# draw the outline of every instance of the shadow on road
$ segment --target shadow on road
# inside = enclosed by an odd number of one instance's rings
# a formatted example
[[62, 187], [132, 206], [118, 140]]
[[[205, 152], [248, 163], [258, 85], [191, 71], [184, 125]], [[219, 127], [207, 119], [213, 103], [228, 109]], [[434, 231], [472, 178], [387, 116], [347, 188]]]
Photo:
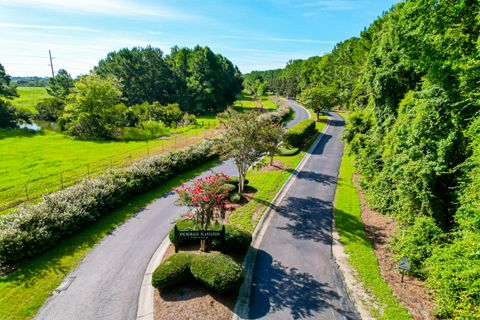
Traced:
[[287, 218], [290, 221], [283, 227], [278, 227], [278, 229], [289, 231], [294, 238], [304, 240], [311, 240], [329, 245], [331, 244], [331, 239], [330, 230], [332, 222], [332, 206], [331, 202], [326, 202], [319, 199], [310, 197], [306, 198], [288, 197], [285, 202], [282, 202], [282, 205], [275, 208], [276, 212], [283, 217]]
[[342, 314], [344, 313], [329, 302], [332, 300], [337, 300], [340, 298], [336, 291], [331, 289], [327, 285], [316, 280], [308, 273], [300, 272], [295, 268], [290, 268], [273, 259], [267, 252], [260, 250], [257, 253], [256, 264], [262, 268], [261, 272], [255, 273], [254, 283], [251, 289], [251, 302], [249, 319], [257, 319], [265, 316], [269, 313], [276, 312], [286, 309], [290, 312], [289, 318], [298, 319], [308, 317], [312, 317], [323, 310], [331, 308]]

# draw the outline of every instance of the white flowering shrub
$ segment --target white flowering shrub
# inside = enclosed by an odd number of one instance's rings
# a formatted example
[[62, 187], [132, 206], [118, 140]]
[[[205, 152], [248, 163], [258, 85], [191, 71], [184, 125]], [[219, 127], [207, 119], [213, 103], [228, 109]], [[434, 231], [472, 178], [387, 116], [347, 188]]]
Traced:
[[79, 183], [67, 188], [44, 196], [38, 204], [21, 207], [15, 212], [11, 214], [0, 216], [0, 264], [12, 263], [41, 253], [55, 246], [58, 242], [83, 228], [120, 205], [133, 195], [149, 190], [181, 172], [192, 168], [218, 156], [215, 152], [220, 138], [215, 138], [160, 156], [155, 156], [137, 162], [125, 168], [116, 169], [92, 179], [86, 179]]

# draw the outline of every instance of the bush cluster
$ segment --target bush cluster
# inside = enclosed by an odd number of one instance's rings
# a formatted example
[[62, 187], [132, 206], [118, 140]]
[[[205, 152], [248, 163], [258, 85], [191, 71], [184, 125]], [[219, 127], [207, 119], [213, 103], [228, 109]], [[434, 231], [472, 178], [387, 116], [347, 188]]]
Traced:
[[292, 111], [292, 110], [286, 101], [280, 98], [274, 97], [272, 97], [271, 100], [277, 107], [278, 108], [274, 111], [262, 114], [260, 117], [267, 122], [272, 123], [280, 123], [286, 120], [289, 115]]
[[284, 142], [293, 147], [300, 147], [307, 138], [311, 136], [316, 133], [316, 128], [315, 121], [310, 119], [306, 119], [301, 121], [297, 124], [291, 128], [285, 131], [283, 138]]
[[207, 253], [199, 255], [191, 253], [177, 253], [170, 257], [157, 268], [152, 275], [152, 285], [160, 290], [164, 290], [186, 282], [192, 278], [192, 277], [209, 288], [220, 293], [227, 293], [237, 291], [243, 282], [243, 269], [231, 258], [222, 254], [209, 254]]
[[[222, 242], [217, 240], [213, 240], [211, 244], [211, 248], [217, 250], [227, 253], [235, 253], [244, 254], [248, 249], [251, 243], [252, 239], [252, 235], [248, 232], [234, 226], [230, 225], [225, 225], [226, 230], [226, 234], [224, 243], [222, 245]], [[187, 219], [189, 220], [182, 220], [177, 222], [176, 225], [179, 230], [198, 230], [193, 220]], [[221, 230], [223, 225], [219, 224], [213, 224], [210, 229], [213, 230]], [[172, 228], [169, 234], [169, 238], [172, 243], [174, 242], [174, 228]]]
[[163, 182], [180, 172], [185, 171], [217, 156], [214, 151], [219, 139], [213, 139], [161, 156], [155, 156], [135, 163], [125, 168], [116, 169], [92, 179], [86, 179], [80, 183], [59, 191], [44, 196], [40, 203], [26, 207], [22, 207], [12, 214], [5, 215], [0, 217], [0, 263], [11, 263], [41, 253], [57, 244], [60, 240], [76, 232], [109, 212], [130, 197], [159, 185]]
[[300, 148], [296, 147], [290, 147], [284, 144], [283, 144], [278, 147], [279, 153], [278, 151], [279, 155], [284, 156], [292, 156], [297, 154], [300, 152]]

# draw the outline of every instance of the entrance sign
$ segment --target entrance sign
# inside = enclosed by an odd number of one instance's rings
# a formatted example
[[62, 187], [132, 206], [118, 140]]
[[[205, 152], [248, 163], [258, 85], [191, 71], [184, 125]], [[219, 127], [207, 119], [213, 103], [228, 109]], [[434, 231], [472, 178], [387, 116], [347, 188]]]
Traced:
[[225, 226], [222, 226], [222, 230], [179, 230], [175, 224], [174, 231], [174, 238], [175, 252], [178, 252], [178, 245], [181, 240], [219, 240], [223, 242], [225, 241]]

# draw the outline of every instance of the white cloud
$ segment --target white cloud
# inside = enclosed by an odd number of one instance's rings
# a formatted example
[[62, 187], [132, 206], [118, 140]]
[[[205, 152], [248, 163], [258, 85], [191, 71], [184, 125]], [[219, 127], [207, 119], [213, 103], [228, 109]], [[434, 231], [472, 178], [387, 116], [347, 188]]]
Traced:
[[185, 20], [198, 19], [198, 16], [193, 15], [163, 6], [151, 6], [123, 0], [17, 0], [13, 1], [9, 0], [0, 0], [0, 5], [5, 6], [16, 7], [21, 6], [31, 8], [46, 8], [58, 11], [67, 11], [77, 13], [84, 13], [104, 15], [114, 16], [135, 17], [152, 17], [177, 20]]
[[30, 29], [51, 30], [66, 30], [71, 31], [92, 32], [98, 32], [100, 31], [94, 29], [82, 27], [75, 26], [53, 25], [36, 25], [26, 24], [6, 23], [0, 23], [0, 28], [17, 29]]
[[259, 41], [284, 42], [301, 43], [306, 43], [327, 44], [335, 44], [339, 41], [326, 40], [310, 39], [292, 38], [288, 38], [266, 37], [250, 37], [244, 36], [224, 35], [220, 35], [215, 38], [232, 39], [250, 40]]

